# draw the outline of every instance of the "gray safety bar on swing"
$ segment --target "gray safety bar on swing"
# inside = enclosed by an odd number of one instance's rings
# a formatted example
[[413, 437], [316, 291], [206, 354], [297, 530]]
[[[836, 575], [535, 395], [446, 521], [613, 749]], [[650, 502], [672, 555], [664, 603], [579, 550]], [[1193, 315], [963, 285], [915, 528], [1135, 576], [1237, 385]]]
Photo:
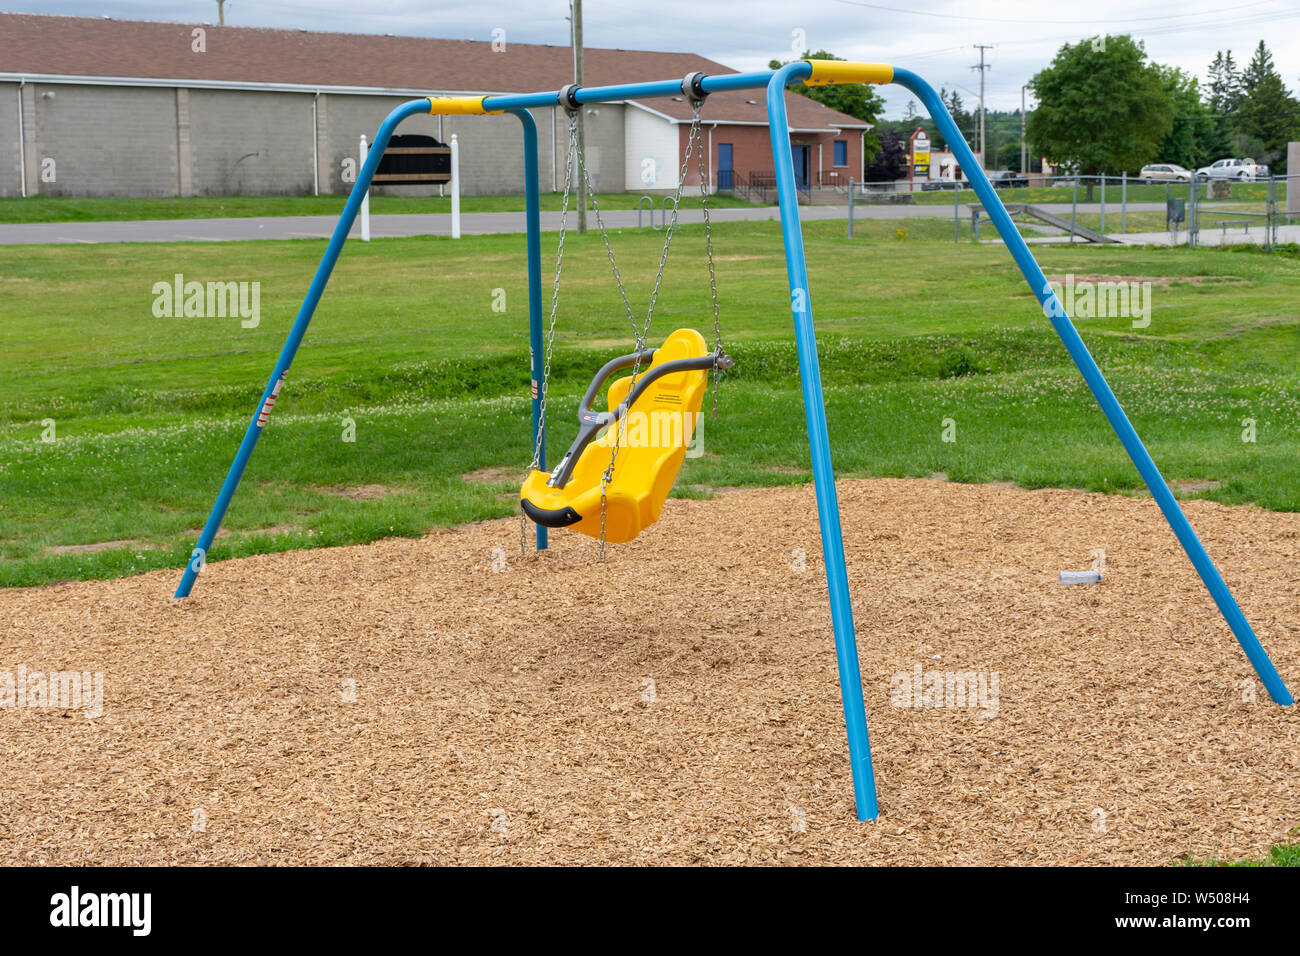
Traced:
[[635, 387], [613, 412], [596, 412], [591, 407], [603, 383], [614, 372], [639, 365], [652, 363], [657, 349], [647, 349], [614, 358], [599, 369], [580, 402], [578, 410], [579, 430], [578, 435], [548, 479], [548, 487], [562, 488], [567, 484], [582, 453], [600, 431], [624, 418], [649, 385], [663, 376], [679, 372], [732, 368], [733, 359], [721, 349], [699, 357], [674, 360], [650, 368], [637, 379]]

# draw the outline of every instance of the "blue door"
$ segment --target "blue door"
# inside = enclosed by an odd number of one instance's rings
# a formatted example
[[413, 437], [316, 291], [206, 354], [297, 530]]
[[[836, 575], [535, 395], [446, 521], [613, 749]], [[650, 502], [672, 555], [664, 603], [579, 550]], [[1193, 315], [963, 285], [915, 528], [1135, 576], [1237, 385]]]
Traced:
[[793, 144], [791, 148], [794, 168], [794, 176], [797, 189], [808, 189], [808, 170], [810, 147], [806, 145]]
[[717, 169], [717, 189], [722, 190], [729, 190], [733, 188], [733, 144], [721, 142], [718, 146]]

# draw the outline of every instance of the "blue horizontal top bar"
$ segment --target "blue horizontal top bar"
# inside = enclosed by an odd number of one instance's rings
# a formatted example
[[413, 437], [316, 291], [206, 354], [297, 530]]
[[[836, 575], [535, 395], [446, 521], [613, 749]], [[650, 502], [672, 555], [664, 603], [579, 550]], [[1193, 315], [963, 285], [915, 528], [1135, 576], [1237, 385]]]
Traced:
[[[765, 88], [771, 79], [775, 75], [775, 71], [767, 70], [758, 72], [727, 74], [706, 77], [702, 85], [706, 93], [721, 92], [743, 89], [758, 88]], [[807, 72], [811, 74], [811, 66]]]
[[507, 94], [484, 97], [483, 106], [486, 112], [551, 107], [558, 105], [558, 91], [524, 94]]
[[[607, 102], [619, 100], [682, 96], [682, 79], [599, 87], [583, 87], [576, 96], [579, 103]], [[488, 96], [483, 101], [484, 110], [491, 112], [509, 110], [550, 107], [558, 105], [559, 91], [522, 94], [508, 94]], [[707, 93], [766, 87], [775, 71], [766, 71], [705, 76], [702, 89]], [[803, 71], [795, 70], [796, 76]]]

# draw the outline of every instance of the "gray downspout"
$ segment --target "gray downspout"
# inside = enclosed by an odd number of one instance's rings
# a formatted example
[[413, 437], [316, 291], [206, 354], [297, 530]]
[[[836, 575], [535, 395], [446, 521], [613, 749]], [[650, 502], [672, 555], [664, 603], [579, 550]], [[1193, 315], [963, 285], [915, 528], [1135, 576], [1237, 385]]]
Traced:
[[25, 152], [25, 136], [23, 102], [23, 91], [26, 85], [25, 78], [19, 82], [18, 91], [18, 136], [20, 159], [20, 194], [22, 198], [27, 198]]
[[312, 106], [313, 144], [312, 154], [313, 182], [313, 196], [319, 196], [319, 137], [318, 104], [320, 93], [318, 89], [314, 94]]

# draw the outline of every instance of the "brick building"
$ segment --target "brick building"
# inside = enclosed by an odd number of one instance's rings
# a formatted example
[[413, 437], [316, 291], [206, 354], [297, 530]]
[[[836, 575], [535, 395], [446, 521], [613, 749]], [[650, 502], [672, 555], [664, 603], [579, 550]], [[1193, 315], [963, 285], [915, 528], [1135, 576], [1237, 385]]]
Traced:
[[[342, 193], [348, 191], [345, 172], [363, 133], [371, 137], [385, 115], [401, 101], [433, 93], [516, 92], [555, 89], [572, 79], [572, 59], [569, 47], [0, 13], [0, 195], [137, 196]], [[664, 191], [676, 188], [691, 111], [684, 98], [601, 104], [588, 108], [585, 121], [589, 165], [598, 191]], [[445, 142], [456, 132], [461, 148], [462, 190], [468, 194], [522, 192], [522, 146], [517, 122], [500, 117], [411, 117], [401, 132], [431, 134]], [[712, 94], [704, 109], [708, 177], [715, 187], [772, 174], [772, 160], [762, 93]], [[863, 123], [794, 93], [786, 93], [797, 179], [810, 185], [842, 183], [861, 176]], [[585, 52], [586, 85], [663, 80], [696, 71], [715, 74], [735, 71], [695, 54], [588, 48]], [[541, 134], [540, 171], [543, 190], [561, 188], [568, 122], [562, 109], [533, 110]], [[686, 187], [699, 187], [693, 160]], [[409, 194], [438, 187], [388, 187]]]

